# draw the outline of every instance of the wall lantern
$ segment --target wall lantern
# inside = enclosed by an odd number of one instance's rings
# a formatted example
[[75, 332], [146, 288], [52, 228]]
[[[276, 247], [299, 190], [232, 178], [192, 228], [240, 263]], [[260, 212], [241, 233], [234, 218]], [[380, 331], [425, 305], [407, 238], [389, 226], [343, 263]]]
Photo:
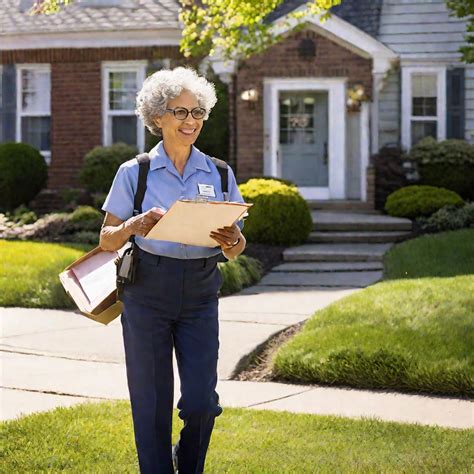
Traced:
[[259, 96], [258, 90], [253, 87], [251, 88], [243, 91], [240, 96], [242, 100], [247, 102], [249, 107], [250, 108], [254, 109], [255, 108], [255, 104], [258, 100]]
[[361, 84], [357, 84], [350, 87], [347, 91], [347, 99], [346, 104], [348, 112], [360, 112], [361, 103], [368, 100], [368, 98], [365, 92], [364, 86]]

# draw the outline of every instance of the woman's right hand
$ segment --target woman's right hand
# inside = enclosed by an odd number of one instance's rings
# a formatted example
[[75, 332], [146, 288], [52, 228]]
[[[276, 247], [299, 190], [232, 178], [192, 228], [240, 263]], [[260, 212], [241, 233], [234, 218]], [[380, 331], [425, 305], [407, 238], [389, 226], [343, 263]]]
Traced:
[[125, 227], [131, 235], [146, 236], [148, 233], [161, 218], [165, 212], [162, 208], [155, 207], [143, 213], [133, 217], [129, 218], [125, 223]]

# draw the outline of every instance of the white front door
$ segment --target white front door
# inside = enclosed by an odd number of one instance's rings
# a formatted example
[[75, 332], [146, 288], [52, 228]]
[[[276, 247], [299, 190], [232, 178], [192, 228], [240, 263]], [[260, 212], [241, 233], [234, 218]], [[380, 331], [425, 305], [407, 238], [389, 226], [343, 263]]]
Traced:
[[297, 185], [300, 192], [306, 199], [345, 199], [345, 79], [328, 79], [304, 78], [302, 79], [264, 79], [264, 121], [265, 137], [264, 174], [291, 180]]

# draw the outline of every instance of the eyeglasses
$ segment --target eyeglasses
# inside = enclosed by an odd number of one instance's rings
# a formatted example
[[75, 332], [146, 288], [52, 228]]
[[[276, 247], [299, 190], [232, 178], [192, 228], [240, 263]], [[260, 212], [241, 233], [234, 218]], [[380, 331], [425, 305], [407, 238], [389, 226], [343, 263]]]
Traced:
[[190, 111], [187, 109], [183, 107], [177, 107], [173, 109], [169, 108], [165, 110], [168, 111], [173, 112], [173, 113], [175, 117], [176, 118], [180, 120], [185, 120], [188, 116], [190, 112], [192, 116], [195, 119], [202, 119], [205, 115], [207, 110], [201, 107], [196, 107], [194, 108]]

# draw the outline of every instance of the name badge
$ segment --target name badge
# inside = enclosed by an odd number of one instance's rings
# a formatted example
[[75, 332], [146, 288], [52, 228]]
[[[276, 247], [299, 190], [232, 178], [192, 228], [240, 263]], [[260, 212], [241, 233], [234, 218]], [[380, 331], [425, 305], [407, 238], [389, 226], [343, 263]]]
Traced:
[[199, 195], [204, 196], [212, 197], [216, 197], [215, 190], [213, 185], [205, 184], [198, 184]]

